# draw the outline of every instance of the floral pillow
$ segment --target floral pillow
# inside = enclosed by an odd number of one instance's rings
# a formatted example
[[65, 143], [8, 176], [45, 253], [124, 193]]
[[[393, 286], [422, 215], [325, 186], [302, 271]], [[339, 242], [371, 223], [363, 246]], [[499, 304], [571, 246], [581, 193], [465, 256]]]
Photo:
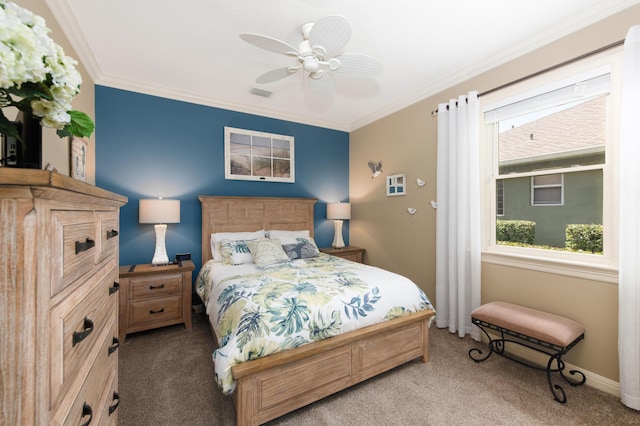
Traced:
[[279, 239], [261, 239], [259, 240], [247, 241], [247, 245], [251, 254], [254, 263], [258, 266], [265, 266], [285, 261], [291, 260], [282, 247]]
[[223, 240], [252, 240], [266, 237], [265, 236], [265, 231], [263, 230], [252, 232], [223, 232], [211, 234], [211, 238], [210, 242], [212, 255], [214, 260], [218, 262], [222, 261], [222, 256], [220, 250], [220, 242]]
[[297, 242], [292, 244], [283, 244], [283, 248], [286, 253], [290, 259], [302, 259], [309, 258], [317, 256], [320, 252], [314, 240], [310, 238], [296, 238]]
[[247, 263], [252, 263], [253, 259], [250, 251], [247, 245], [247, 240], [222, 240], [219, 244], [221, 258], [223, 263], [231, 265], [237, 265]]

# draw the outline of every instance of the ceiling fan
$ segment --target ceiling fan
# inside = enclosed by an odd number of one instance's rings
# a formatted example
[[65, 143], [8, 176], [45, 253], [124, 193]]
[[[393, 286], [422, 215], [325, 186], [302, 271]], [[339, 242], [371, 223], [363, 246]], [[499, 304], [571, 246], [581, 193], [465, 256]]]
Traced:
[[297, 48], [285, 42], [269, 36], [251, 33], [240, 34], [240, 38], [253, 45], [266, 50], [296, 58], [297, 64], [273, 70], [263, 74], [257, 78], [256, 83], [263, 84], [278, 81], [294, 74], [301, 70], [306, 73], [307, 86], [315, 93], [322, 96], [330, 95], [335, 87], [333, 73], [357, 77], [370, 77], [382, 72], [382, 64], [375, 59], [364, 54], [352, 53], [340, 53], [351, 37], [351, 25], [345, 17], [338, 15], [330, 15], [314, 23], [307, 23], [301, 26], [301, 30], [303, 39]]

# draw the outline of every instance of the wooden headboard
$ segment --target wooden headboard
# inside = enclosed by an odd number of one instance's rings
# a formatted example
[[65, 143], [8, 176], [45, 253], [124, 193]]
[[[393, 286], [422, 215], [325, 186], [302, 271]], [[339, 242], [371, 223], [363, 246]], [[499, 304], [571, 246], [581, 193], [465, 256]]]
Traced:
[[304, 230], [308, 229], [313, 237], [314, 233], [314, 206], [318, 199], [311, 198], [257, 197], [223, 196], [198, 196], [202, 206], [202, 265], [212, 258], [210, 239], [211, 234], [219, 232], [236, 232], [264, 230]]

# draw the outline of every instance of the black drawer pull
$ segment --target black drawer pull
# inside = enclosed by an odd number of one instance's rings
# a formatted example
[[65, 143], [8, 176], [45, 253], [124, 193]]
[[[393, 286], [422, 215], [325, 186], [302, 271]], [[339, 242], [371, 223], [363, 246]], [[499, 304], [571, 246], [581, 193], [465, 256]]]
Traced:
[[77, 254], [86, 251], [94, 247], [95, 245], [95, 241], [89, 238], [87, 238], [85, 242], [76, 241], [75, 246], [76, 255]]
[[162, 309], [156, 311], [152, 310], [149, 311], [150, 314], [155, 314], [164, 312], [164, 308], [160, 308]]
[[117, 337], [113, 337], [112, 341], [112, 345], [108, 347], [108, 355], [110, 355], [118, 349], [120, 342], [119, 344], [119, 340]]
[[160, 289], [164, 288], [164, 284], [160, 284], [162, 285], [153, 286], [155, 285], [150, 285], [149, 288], [151, 290]]
[[114, 282], [114, 285], [111, 287], [109, 287], [109, 295], [116, 293], [120, 289], [120, 285], [118, 282]]
[[114, 229], [110, 230], [107, 230], [106, 233], [106, 239], [108, 240], [115, 237], [119, 235], [118, 231]]
[[84, 423], [83, 422], [81, 426], [87, 426], [91, 423], [93, 415], [92, 407], [85, 402], [82, 407], [82, 418], [89, 416], [88, 420]]
[[110, 415], [118, 408], [120, 401], [119, 393], [115, 391], [113, 393], [113, 401], [117, 401], [113, 405], [109, 406], [108, 413]]
[[86, 317], [85, 317], [83, 326], [84, 330], [80, 332], [76, 332], [78, 331], [73, 332], [73, 346], [74, 346], [84, 340], [92, 332], [94, 328], [94, 322]]

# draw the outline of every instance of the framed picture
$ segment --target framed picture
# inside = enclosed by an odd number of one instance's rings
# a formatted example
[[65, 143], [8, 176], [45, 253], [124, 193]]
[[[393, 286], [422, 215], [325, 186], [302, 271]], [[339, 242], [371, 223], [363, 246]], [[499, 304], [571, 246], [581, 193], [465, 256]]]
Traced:
[[72, 136], [70, 144], [70, 175], [72, 178], [84, 181], [86, 180], [86, 168], [88, 144], [86, 140]]
[[282, 135], [225, 127], [225, 179], [232, 180], [244, 180], [295, 183], [294, 143], [294, 137]]
[[406, 195], [406, 174], [397, 174], [393, 175], [387, 176], [386, 180], [387, 184], [386, 195], [389, 196], [395, 196]]

